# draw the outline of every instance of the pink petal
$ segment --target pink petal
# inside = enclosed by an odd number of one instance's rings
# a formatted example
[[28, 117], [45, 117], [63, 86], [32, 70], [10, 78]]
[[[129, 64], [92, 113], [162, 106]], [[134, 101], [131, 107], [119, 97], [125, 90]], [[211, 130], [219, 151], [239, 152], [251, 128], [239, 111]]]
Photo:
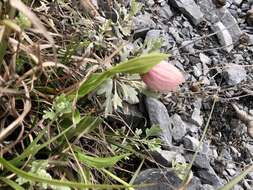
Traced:
[[184, 82], [185, 80], [183, 75], [180, 71], [179, 69], [178, 69], [174, 66], [166, 61], [162, 61], [151, 69], [150, 71], [142, 76], [142, 79], [150, 89], [157, 91], [163, 92], [167, 92], [176, 90], [178, 86]]

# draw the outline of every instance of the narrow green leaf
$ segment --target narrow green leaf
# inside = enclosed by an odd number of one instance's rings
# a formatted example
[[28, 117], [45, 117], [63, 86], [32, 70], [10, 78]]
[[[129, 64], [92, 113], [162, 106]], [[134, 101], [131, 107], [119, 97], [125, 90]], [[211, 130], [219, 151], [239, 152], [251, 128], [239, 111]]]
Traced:
[[[96, 73], [90, 76], [84, 84], [82, 84], [78, 91], [78, 98], [84, 97], [85, 96], [89, 93], [98, 88], [103, 82], [112, 77], [118, 73], [138, 74], [142, 74], [146, 73], [153, 67], [161, 61], [168, 57], [168, 55], [159, 53], [152, 53], [144, 55], [143, 55], [133, 59], [124, 62], [119, 64], [112, 68], [102, 73]], [[74, 99], [76, 95], [76, 92], [74, 92], [68, 96], [72, 99]]]
[[0, 180], [1, 180], [7, 184], [15, 190], [26, 190], [21, 186], [19, 185], [15, 182], [7, 178], [5, 178], [1, 177]]
[[119, 161], [127, 156], [131, 155], [130, 153], [112, 157], [108, 157], [104, 158], [96, 157], [89, 156], [85, 154], [78, 150], [76, 150], [77, 154], [76, 154], [78, 159], [85, 164], [89, 165], [90, 167], [94, 167], [99, 169], [101, 168], [112, 167]]
[[80, 113], [78, 109], [77, 109], [73, 112], [72, 116], [72, 120], [75, 125], [79, 123], [81, 121], [81, 117]]
[[132, 59], [119, 64], [107, 71], [114, 74], [120, 73], [137, 74], [142, 74], [146, 73], [153, 67], [161, 61], [167, 58], [168, 56], [169, 55], [158, 53], [149, 53], [151, 54], [146, 54]]
[[102, 120], [100, 117], [86, 116], [84, 117], [82, 117], [80, 121], [75, 128], [73, 128], [69, 131], [66, 134], [67, 139], [69, 139], [69, 140], [80, 135], [81, 134], [86, 134], [90, 132], [95, 128], [101, 124]]
[[[84, 189], [82, 188], [101, 189], [109, 189], [122, 188], [126, 188], [126, 186], [122, 185], [117, 185], [99, 184], [88, 184], [80, 183], [64, 180], [60, 180], [50, 179], [38, 176], [24, 171], [14, 166], [4, 159], [5, 158], [0, 157], [0, 164], [7, 169], [12, 172], [25, 179], [36, 182], [45, 183], [52, 185], [61, 186], [65, 186], [75, 188]], [[141, 187], [141, 185], [137, 185], [140, 187]]]
[[[46, 143], [42, 144], [37, 144], [38, 140], [39, 142], [39, 137], [38, 139], [36, 138], [37, 141], [31, 146], [30, 146], [19, 156], [18, 156], [9, 162], [14, 163], [17, 165], [19, 165], [22, 160], [29, 156], [34, 156], [39, 151], [43, 148], [47, 147], [50, 144], [59, 138], [70, 130], [73, 126], [73, 125], [63, 131], [61, 133], [54, 137], [48, 140]], [[42, 137], [45, 131], [45, 129], [44, 128], [43, 133], [40, 133], [42, 134], [38, 136], [41, 138]]]

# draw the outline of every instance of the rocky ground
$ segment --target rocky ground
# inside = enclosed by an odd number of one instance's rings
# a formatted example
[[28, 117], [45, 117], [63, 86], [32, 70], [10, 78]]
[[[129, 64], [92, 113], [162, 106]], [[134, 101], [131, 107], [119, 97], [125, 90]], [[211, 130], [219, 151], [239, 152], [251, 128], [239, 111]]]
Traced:
[[[253, 1], [247, 0], [195, 0], [182, 0], [159, 0], [140, 1], [145, 5], [145, 10], [134, 17], [134, 27], [135, 41], [150, 41], [160, 38], [164, 40], [160, 51], [171, 54], [170, 62], [184, 71], [187, 81], [178, 92], [165, 95], [159, 100], [149, 97], [144, 98], [141, 106], [145, 105], [146, 109], [144, 113], [131, 107], [128, 120], [132, 119], [134, 123], [141, 120], [141, 115], [147, 115], [151, 124], [159, 124], [162, 129], [161, 137], [165, 146], [162, 150], [149, 153], [162, 166], [171, 166], [173, 160], [182, 163], [190, 162], [199, 143], [204, 127], [208, 125], [207, 134], [193, 165], [193, 179], [188, 188], [189, 190], [202, 189], [216, 189], [240, 173], [241, 169], [253, 161], [253, 151], [251, 126], [241, 118], [236, 111], [235, 106], [240, 110], [244, 110], [246, 115], [252, 113], [253, 106], [252, 101], [252, 87], [253, 25]], [[149, 168], [140, 173], [136, 181], [137, 183], [148, 182], [164, 182], [156, 187], [140, 189], [174, 189], [165, 185], [168, 181], [176, 188], [180, 182], [166, 169]], [[251, 173], [233, 189], [242, 189], [253, 190], [253, 173]], [[213, 102], [215, 102], [214, 109], [212, 110]]]

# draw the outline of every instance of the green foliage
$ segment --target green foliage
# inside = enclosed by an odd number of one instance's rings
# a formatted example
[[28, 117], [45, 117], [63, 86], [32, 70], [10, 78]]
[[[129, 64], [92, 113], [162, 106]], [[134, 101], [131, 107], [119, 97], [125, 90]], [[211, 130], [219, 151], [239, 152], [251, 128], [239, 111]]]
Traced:
[[[51, 180], [52, 178], [52, 177], [46, 170], [49, 165], [47, 160], [43, 160], [41, 161], [36, 161], [32, 162], [32, 165], [30, 171], [27, 173], [30, 173], [42, 178], [46, 178]], [[16, 182], [20, 185], [22, 185], [28, 183], [32, 187], [36, 186], [39, 187], [43, 187], [41, 188], [46, 189], [50, 188], [53, 190], [71, 190], [69, 187], [65, 186], [61, 186], [51, 185], [47, 183], [43, 182], [41, 183], [37, 183], [31, 180], [26, 179], [21, 177], [18, 177], [16, 180]]]
[[0, 178], [0, 180], [1, 180], [5, 183], [9, 185], [11, 187], [16, 190], [26, 190], [24, 188], [15, 182], [7, 178]]
[[52, 110], [48, 111], [44, 111], [44, 119], [48, 119], [53, 120], [57, 118], [58, 116], [62, 116], [64, 114], [71, 113], [72, 111], [72, 104], [70, 100], [63, 94], [59, 95], [61, 96], [56, 97], [54, 101], [52, 106]]
[[161, 61], [168, 57], [167, 55], [158, 53], [153, 53], [149, 54], [143, 55], [142, 56], [126, 61], [115, 66], [102, 73], [96, 73], [90, 76], [84, 84], [82, 84], [78, 91], [78, 92], [73, 92], [70, 96], [71, 100], [72, 99], [76, 96], [75, 94], [77, 93], [79, 98], [86, 96], [89, 93], [96, 89], [105, 81], [110, 78], [119, 73], [134, 74], [142, 74], [146, 73], [153, 67]]
[[185, 163], [180, 163], [173, 160], [172, 161], [172, 168], [174, 172], [175, 170], [176, 175], [182, 180], [184, 180], [187, 176], [187, 169], [189, 168], [189, 164]]
[[31, 27], [32, 23], [30, 21], [23, 13], [19, 12], [15, 19], [16, 24], [17, 24], [19, 25], [21, 29], [26, 29]]
[[78, 160], [87, 165], [90, 167], [93, 167], [99, 169], [103, 168], [112, 167], [118, 162], [124, 158], [131, 155], [132, 154], [125, 154], [117, 156], [101, 158], [102, 157], [97, 157], [89, 156], [84, 153], [83, 154], [80, 150], [76, 150], [76, 155], [78, 159]]
[[146, 138], [151, 137], [159, 137], [162, 131], [160, 127], [158, 126], [160, 125], [152, 125], [151, 128], [147, 128], [145, 132], [146, 132]]

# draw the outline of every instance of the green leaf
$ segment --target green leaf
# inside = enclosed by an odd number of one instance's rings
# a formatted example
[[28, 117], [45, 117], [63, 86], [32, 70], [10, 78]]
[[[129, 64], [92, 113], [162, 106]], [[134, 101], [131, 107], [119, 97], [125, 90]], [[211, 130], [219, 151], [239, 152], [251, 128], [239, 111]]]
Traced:
[[112, 94], [113, 86], [113, 80], [111, 79], [107, 79], [98, 89], [96, 93], [98, 94], [96, 95], [101, 95], [105, 93], [106, 95], [106, 97], [111, 95]]
[[73, 113], [72, 118], [73, 124], [76, 125], [81, 121], [81, 118], [80, 113], [78, 109], [76, 109]]
[[138, 93], [134, 88], [128, 85], [121, 83], [119, 83], [122, 89], [123, 97], [124, 97], [123, 100], [124, 100], [131, 104], [137, 104], [139, 102]]
[[[161, 61], [168, 57], [168, 55], [159, 53], [151, 53], [149, 54], [143, 55], [133, 59], [126, 61], [115, 66], [108, 70], [103, 72], [104, 73], [96, 73], [90, 76], [84, 84], [82, 84], [78, 91], [78, 98], [84, 97], [85, 96], [89, 93], [96, 89], [106, 80], [110, 78], [119, 73], [138, 74], [142, 74], [146, 73], [153, 67]], [[74, 99], [76, 95], [76, 92], [74, 92], [68, 96], [70, 99]]]
[[11, 187], [16, 190], [26, 190], [24, 188], [15, 182], [7, 178], [0, 178], [0, 180], [1, 180], [7, 184]]
[[95, 128], [99, 125], [101, 124], [102, 120], [100, 117], [85, 116], [83, 117], [82, 117], [80, 121], [77, 125], [77, 126], [69, 130], [66, 134], [67, 139], [71, 140], [72, 139], [80, 135], [81, 134], [87, 134], [89, 133]]
[[105, 95], [106, 99], [104, 104], [105, 110], [105, 115], [107, 115], [111, 113], [112, 113], [113, 109], [112, 111], [112, 96], [113, 84], [113, 80], [111, 79], [107, 79], [99, 88], [97, 91], [97, 94], [100, 95], [104, 94], [105, 92]]
[[89, 156], [83, 153], [82, 153], [78, 150], [76, 150], [76, 155], [78, 159], [79, 160], [83, 163], [91, 167], [98, 168], [98, 169], [103, 168], [112, 167], [119, 161], [127, 156], [131, 155], [130, 153], [117, 156], [112, 157], [108, 157], [104, 158], [96, 157]]
[[56, 186], [64, 186], [80, 189], [88, 188], [93, 189], [115, 189], [124, 188], [127, 186], [123, 185], [117, 185], [99, 184], [87, 184], [74, 182], [65, 180], [61, 180], [49, 179], [44, 177], [40, 177], [34, 174], [29, 173], [22, 170], [14, 166], [9, 162], [2, 157], [0, 157], [0, 163], [2, 167], [4, 167], [10, 171], [23, 178], [30, 181], [36, 182], [45, 183]]
[[23, 29], [30, 28], [32, 24], [31, 22], [23, 13], [19, 12], [17, 17], [15, 19], [17, 24]]
[[168, 55], [159, 53], [149, 53], [151, 54], [146, 54], [139, 57], [135, 58], [132, 59], [119, 64], [107, 71], [114, 74], [120, 73], [136, 74], [144, 74], [146, 73], [157, 64], [168, 57]]
[[162, 131], [160, 127], [158, 126], [160, 125], [152, 125], [151, 128], [148, 129], [148, 127], [145, 132], [146, 132], [146, 137], [159, 137]]

